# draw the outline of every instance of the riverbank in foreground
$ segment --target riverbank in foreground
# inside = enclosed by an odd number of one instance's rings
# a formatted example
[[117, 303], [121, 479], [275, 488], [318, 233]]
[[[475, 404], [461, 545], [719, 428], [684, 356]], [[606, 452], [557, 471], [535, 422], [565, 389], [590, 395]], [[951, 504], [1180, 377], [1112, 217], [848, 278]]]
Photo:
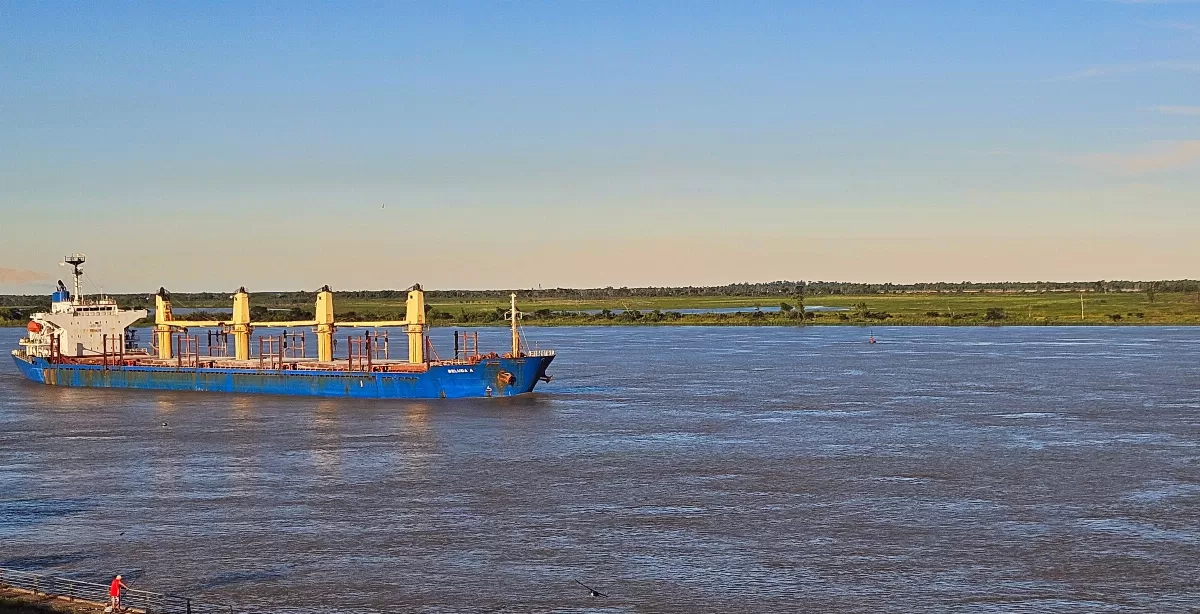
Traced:
[[97, 603], [80, 601], [70, 601], [45, 595], [35, 595], [5, 587], [0, 587], [0, 614], [84, 614], [103, 613], [105, 605]]

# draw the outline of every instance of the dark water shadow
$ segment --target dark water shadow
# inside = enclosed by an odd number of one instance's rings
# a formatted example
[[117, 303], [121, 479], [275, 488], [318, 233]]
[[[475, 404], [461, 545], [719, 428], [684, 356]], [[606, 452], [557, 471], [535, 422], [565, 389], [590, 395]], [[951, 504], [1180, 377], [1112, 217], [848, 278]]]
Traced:
[[191, 589], [199, 591], [244, 584], [251, 584], [271, 580], [277, 580], [286, 578], [292, 575], [296, 565], [282, 565], [266, 569], [256, 570], [232, 570], [216, 574], [194, 585]]
[[95, 558], [95, 555], [82, 552], [72, 552], [44, 555], [37, 555], [21, 556], [4, 559], [0, 559], [0, 567], [33, 572], [54, 571], [57, 567], [67, 566]]

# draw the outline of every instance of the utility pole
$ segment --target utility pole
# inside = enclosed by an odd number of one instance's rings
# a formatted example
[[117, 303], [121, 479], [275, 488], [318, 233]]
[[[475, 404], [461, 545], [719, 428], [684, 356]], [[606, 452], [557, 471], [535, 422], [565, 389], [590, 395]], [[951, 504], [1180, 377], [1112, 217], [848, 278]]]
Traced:
[[1081, 321], [1085, 320], [1084, 309], [1084, 294], [1081, 290], [1080, 296], [1081, 308]]

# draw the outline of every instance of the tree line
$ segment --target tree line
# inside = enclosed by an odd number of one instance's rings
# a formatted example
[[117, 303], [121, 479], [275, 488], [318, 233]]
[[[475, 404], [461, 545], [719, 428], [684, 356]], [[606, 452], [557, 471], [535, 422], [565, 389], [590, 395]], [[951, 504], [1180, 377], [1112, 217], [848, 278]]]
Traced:
[[[1088, 282], [933, 282], [908, 284], [808, 281], [778, 281], [755, 283], [738, 283], [716, 286], [666, 286], [628, 287], [479, 290], [426, 290], [427, 300], [451, 299], [489, 301], [507, 299], [510, 292], [518, 292], [523, 299], [594, 300], [631, 298], [694, 297], [772, 297], [790, 298], [808, 296], [864, 295], [910, 293], [1043, 292], [1143, 292], [1152, 297], [1159, 293], [1200, 293], [1200, 281], [1185, 279], [1156, 281], [1103, 280]], [[0, 312], [0, 319], [20, 319], [29, 311], [47, 309], [50, 296], [46, 295], [0, 295], [0, 308], [18, 309], [20, 314]], [[289, 305], [311, 302], [316, 291], [251, 292], [253, 300], [260, 305]], [[335, 297], [354, 300], [380, 300], [403, 301], [407, 296], [407, 290], [350, 290], [335, 292]], [[223, 304], [230, 300], [231, 292], [172, 293], [177, 306]], [[124, 308], [154, 307], [153, 294], [111, 294]]]

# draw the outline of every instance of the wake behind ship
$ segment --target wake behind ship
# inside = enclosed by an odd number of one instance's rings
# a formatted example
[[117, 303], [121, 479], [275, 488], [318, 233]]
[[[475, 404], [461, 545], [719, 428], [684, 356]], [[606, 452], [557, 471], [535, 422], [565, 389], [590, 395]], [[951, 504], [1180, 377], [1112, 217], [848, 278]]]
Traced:
[[[522, 342], [515, 293], [511, 297], [511, 352], [480, 354], [477, 334], [455, 333], [454, 358], [438, 359], [427, 336], [424, 295], [419, 284], [408, 290], [405, 321], [336, 322], [333, 313], [333, 294], [328, 285], [317, 292], [315, 320], [259, 323], [250, 321], [249, 295], [244, 288], [234, 294], [230, 322], [174, 320], [169, 295], [162, 289], [157, 293], [152, 349], [136, 348], [129, 325], [148, 315], [147, 310], [121, 310], [113, 299], [83, 297], [80, 285], [84, 255], [75, 254], [64, 261], [74, 267], [74, 294], [60, 281], [49, 312], [33, 314], [19, 348], [11, 353], [18, 368], [27, 379], [47, 385], [158, 390], [181, 390], [390, 399], [505, 397], [532, 392], [538, 381], [551, 381], [546, 372], [555, 355], [553, 350], [525, 349]], [[403, 327], [408, 356], [398, 359], [391, 357], [387, 331], [370, 330], [361, 335], [334, 340], [338, 328]], [[311, 327], [317, 340], [316, 357], [306, 356], [305, 334], [285, 330]], [[272, 336], [254, 336], [255, 328], [283, 328], [283, 334]], [[193, 329], [207, 329], [203, 355], [198, 334], [190, 334]], [[343, 358], [334, 357], [338, 340], [345, 344]], [[257, 342], [257, 355], [251, 355], [252, 340]], [[227, 355], [232, 336], [233, 356]]]

